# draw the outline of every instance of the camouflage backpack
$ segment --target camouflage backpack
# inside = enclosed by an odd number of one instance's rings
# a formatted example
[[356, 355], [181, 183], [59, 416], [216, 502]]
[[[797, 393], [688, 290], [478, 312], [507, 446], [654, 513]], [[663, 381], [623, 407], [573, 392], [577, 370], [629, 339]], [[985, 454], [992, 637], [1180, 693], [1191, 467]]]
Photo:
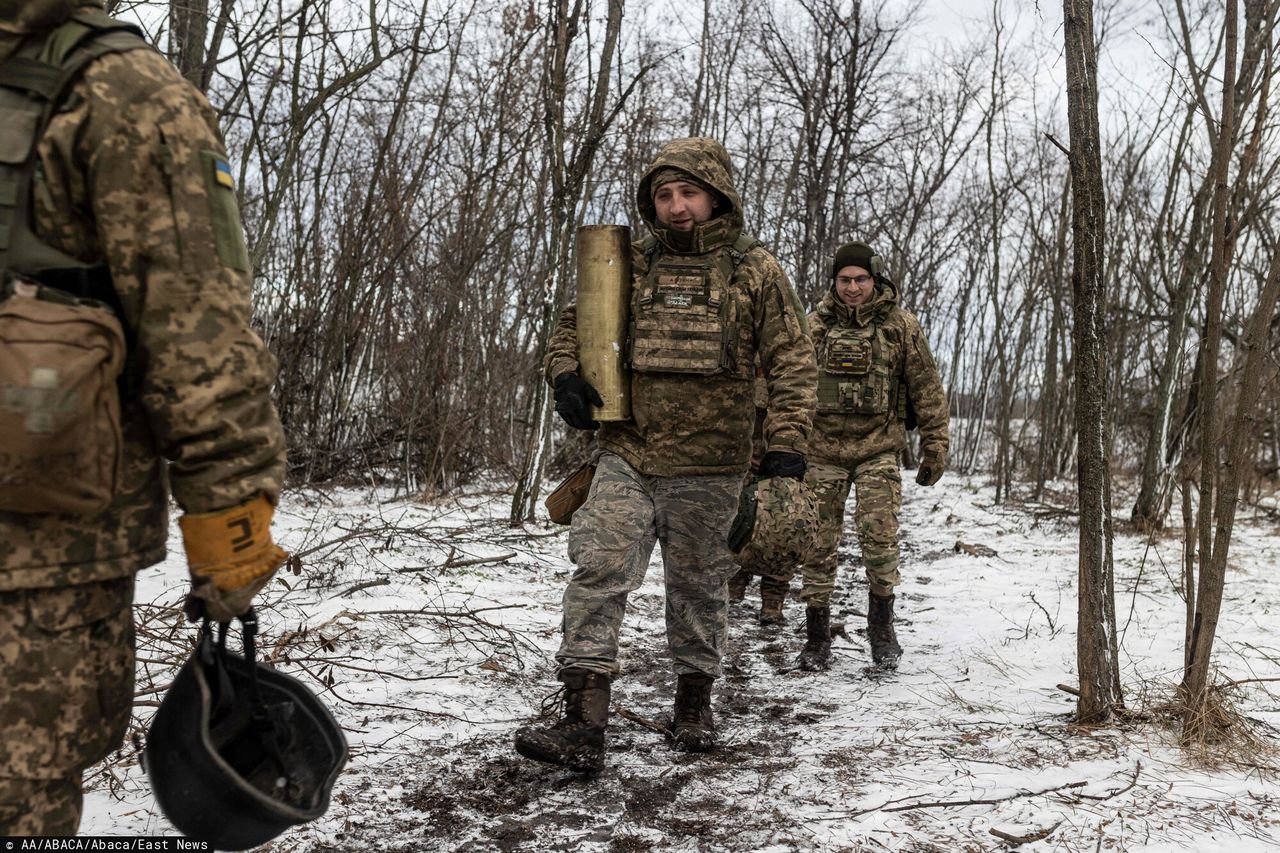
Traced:
[[819, 521], [818, 502], [811, 487], [799, 480], [789, 477], [773, 477], [748, 484], [741, 494], [738, 514], [731, 528], [728, 544], [740, 566], [752, 568], [794, 566], [804, 561], [816, 547]]
[[128, 348], [129, 330], [121, 324], [118, 300], [106, 268], [83, 263], [39, 239], [31, 227], [33, 189], [40, 164], [37, 144], [84, 68], [97, 56], [148, 47], [135, 28], [96, 13], [82, 11], [41, 39], [34, 39], [0, 63], [0, 512], [90, 514], [108, 507], [116, 491], [122, 459], [119, 388]]

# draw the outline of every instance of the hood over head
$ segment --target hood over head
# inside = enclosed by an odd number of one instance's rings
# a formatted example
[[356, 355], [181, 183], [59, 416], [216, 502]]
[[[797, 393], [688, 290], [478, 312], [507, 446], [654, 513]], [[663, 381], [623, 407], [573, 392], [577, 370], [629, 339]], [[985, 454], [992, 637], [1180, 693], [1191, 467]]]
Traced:
[[[663, 146], [640, 180], [637, 190], [637, 207], [643, 219], [658, 240], [674, 251], [700, 253], [725, 245], [731, 245], [741, 233], [743, 225], [741, 198], [733, 184], [732, 168], [727, 151], [718, 141], [705, 137], [675, 139]], [[674, 179], [671, 170], [688, 175], [697, 183], [708, 187], [719, 197], [717, 215], [707, 222], [697, 224], [691, 232], [681, 232], [661, 226], [658, 222], [653, 197], [656, 186]]]
[[75, 12], [82, 8], [103, 10], [103, 2], [86, 2], [86, 0], [0, 0], [0, 32], [25, 34], [39, 32], [51, 29], [66, 21]]

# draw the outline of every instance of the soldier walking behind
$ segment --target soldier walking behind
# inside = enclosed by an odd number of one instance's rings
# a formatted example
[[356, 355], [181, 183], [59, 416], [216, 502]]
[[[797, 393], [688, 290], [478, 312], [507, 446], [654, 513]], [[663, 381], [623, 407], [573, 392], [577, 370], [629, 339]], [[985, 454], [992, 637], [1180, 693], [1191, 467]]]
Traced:
[[797, 661], [798, 668], [811, 671], [827, 668], [830, 652], [830, 600], [837, 572], [837, 549], [841, 536], [845, 505], [851, 488], [856, 488], [855, 527], [870, 588], [867, 632], [875, 665], [894, 670], [902, 653], [893, 625], [895, 587], [900, 583], [898, 529], [901, 500], [900, 455], [905, 448], [909, 422], [913, 416], [921, 433], [922, 457], [916, 479], [919, 484], [932, 487], [944, 473], [949, 443], [948, 406], [941, 378], [916, 317], [898, 305], [898, 289], [883, 272], [883, 261], [869, 245], [853, 241], [838, 248], [832, 264], [832, 284], [817, 309], [809, 315], [819, 369], [818, 396], [806, 482], [814, 488], [819, 502], [819, 543], [812, 556], [804, 562], [801, 595], [806, 604], [806, 644]]
[[193, 583], [189, 607], [224, 623], [243, 611], [287, 555], [271, 542], [269, 526], [284, 470], [283, 434], [269, 396], [275, 362], [250, 327], [250, 270], [229, 166], [209, 103], [132, 28], [105, 16], [100, 4], [60, 0], [0, 1], [0, 421], [0, 835], [75, 835], [82, 811], [82, 771], [120, 746], [132, 711], [134, 667], [133, 589], [135, 572], [166, 557], [168, 489], [185, 513], [180, 522]]
[[[754, 366], [758, 355], [770, 391], [761, 476], [803, 477], [816, 373], [805, 317], [781, 266], [758, 242], [742, 234], [743, 214], [726, 150], [716, 141], [694, 137], [665, 144], [638, 184], [637, 205], [652, 234], [633, 246], [632, 338], [630, 355], [632, 420], [601, 425], [597, 440], [602, 452], [587, 500], [573, 515], [568, 554], [576, 566], [565, 592], [558, 678], [564, 685], [562, 718], [552, 725], [523, 727], [515, 733], [515, 748], [526, 757], [586, 770], [603, 762], [611, 681], [619, 674], [618, 639], [628, 595], [642, 584], [655, 543], [661, 543], [666, 591], [666, 630], [677, 679], [672, 735], [676, 748], [700, 753], [716, 746], [710, 695], [726, 640], [727, 580], [736, 569], [726, 543], [751, 453]], [[601, 405], [598, 393], [578, 374], [576, 307], [571, 306], [561, 315], [546, 362], [546, 376], [555, 389], [556, 410], [575, 429], [596, 429], [589, 404]]]

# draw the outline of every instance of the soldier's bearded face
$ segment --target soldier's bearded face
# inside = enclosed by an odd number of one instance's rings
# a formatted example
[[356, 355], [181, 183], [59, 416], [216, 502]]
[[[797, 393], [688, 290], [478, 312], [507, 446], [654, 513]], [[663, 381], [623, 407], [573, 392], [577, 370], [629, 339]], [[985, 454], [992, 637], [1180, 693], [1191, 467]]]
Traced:
[[710, 220], [714, 209], [714, 199], [709, 192], [698, 186], [686, 181], [671, 181], [660, 186], [654, 195], [654, 203], [658, 220], [663, 225], [679, 231], [690, 231], [696, 224]]
[[850, 265], [842, 268], [837, 272], [835, 279], [835, 286], [836, 294], [843, 304], [849, 307], [856, 307], [865, 303], [869, 300], [874, 292], [875, 284], [874, 278], [869, 271], [862, 267]]

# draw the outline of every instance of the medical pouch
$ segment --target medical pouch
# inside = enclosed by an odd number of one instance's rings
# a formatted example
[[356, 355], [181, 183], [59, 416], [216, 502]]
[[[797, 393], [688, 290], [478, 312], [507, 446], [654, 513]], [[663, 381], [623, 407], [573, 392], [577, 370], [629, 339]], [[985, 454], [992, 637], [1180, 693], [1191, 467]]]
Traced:
[[104, 303], [75, 297], [54, 289], [14, 280], [7, 285], [0, 303], [0, 511], [86, 515], [102, 511], [111, 503], [117, 491], [122, 461], [122, 442], [119, 382], [126, 355], [125, 335], [116, 314]]

